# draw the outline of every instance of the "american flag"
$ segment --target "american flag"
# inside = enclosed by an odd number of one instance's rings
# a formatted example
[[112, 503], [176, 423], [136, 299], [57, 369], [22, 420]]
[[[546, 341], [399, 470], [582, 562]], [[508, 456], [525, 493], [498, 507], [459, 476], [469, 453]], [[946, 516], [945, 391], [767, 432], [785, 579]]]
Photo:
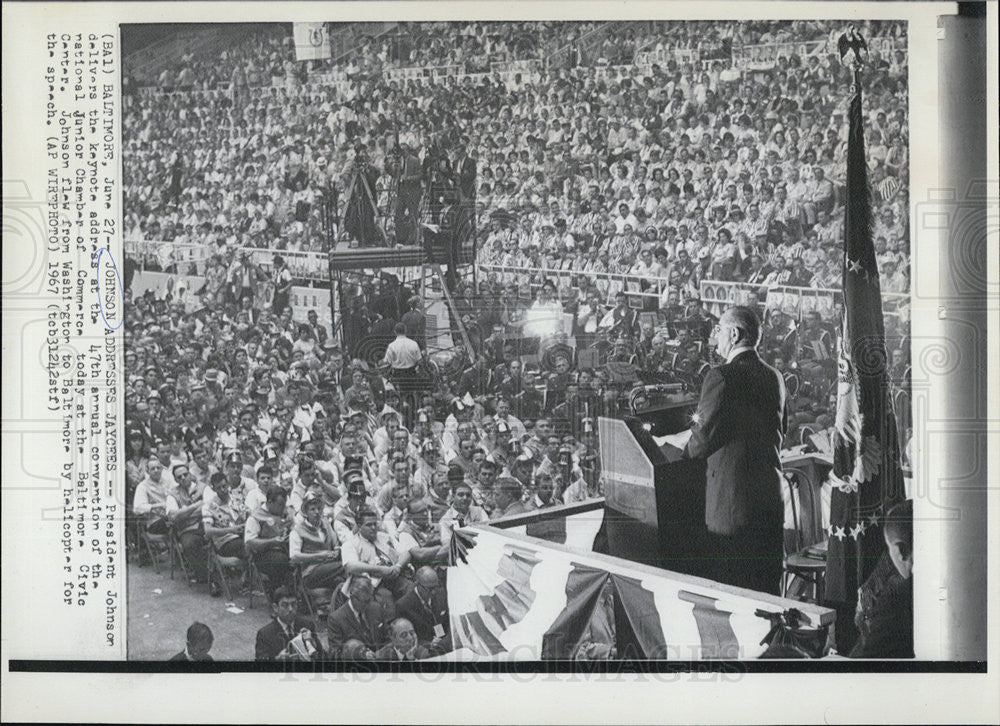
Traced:
[[886, 510], [904, 497], [897, 432], [887, 373], [887, 358], [880, 283], [871, 230], [871, 194], [868, 183], [865, 156], [861, 87], [856, 79], [854, 95], [850, 103], [843, 271], [844, 308], [839, 350], [838, 392], [834, 442], [833, 484], [826, 579], [827, 600], [848, 605], [856, 601], [858, 588], [871, 572], [885, 548], [881, 527]]

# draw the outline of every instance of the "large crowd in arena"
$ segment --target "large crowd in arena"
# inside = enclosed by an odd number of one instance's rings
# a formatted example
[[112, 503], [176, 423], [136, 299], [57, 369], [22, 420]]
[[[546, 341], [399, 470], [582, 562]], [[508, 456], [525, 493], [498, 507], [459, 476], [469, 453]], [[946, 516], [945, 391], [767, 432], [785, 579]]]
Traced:
[[[695, 393], [712, 359], [710, 341], [720, 302], [751, 304], [763, 320], [762, 356], [784, 375], [795, 413], [785, 442], [795, 445], [833, 425], [843, 250], [846, 114], [850, 71], [838, 61], [834, 24], [816, 21], [712, 23], [403, 23], [335, 59], [299, 62], [289, 26], [267, 26], [227, 48], [186, 56], [154, 77], [129, 78], [123, 125], [125, 237], [136, 267], [198, 280], [196, 289], [145, 290], [128, 307], [126, 330], [128, 482], [135, 545], [144, 559], [171, 545], [216, 595], [229, 588], [224, 572], [233, 561], [244, 562], [246, 588], [262, 587], [277, 607], [293, 599], [326, 613], [327, 632], [295, 646], [346, 659], [448, 650], [439, 590], [455, 527], [602, 495], [596, 419], [653, 407], [662, 391]], [[374, 180], [371, 203], [390, 244], [409, 244], [451, 203], [474, 208], [475, 276], [457, 279], [452, 291], [456, 349], [446, 358], [429, 356], [426, 314], [420, 292], [389, 272], [359, 280], [330, 328], [311, 310], [293, 310], [289, 289], [323, 281], [297, 278], [288, 257], [371, 242], [348, 223], [359, 169]], [[909, 261], [907, 72], [903, 23], [867, 22], [872, 71], [866, 74], [867, 150], [874, 208], [873, 234], [885, 297], [887, 339], [901, 436], [908, 441]], [[256, 644], [260, 658], [296, 657], [267, 635]]]

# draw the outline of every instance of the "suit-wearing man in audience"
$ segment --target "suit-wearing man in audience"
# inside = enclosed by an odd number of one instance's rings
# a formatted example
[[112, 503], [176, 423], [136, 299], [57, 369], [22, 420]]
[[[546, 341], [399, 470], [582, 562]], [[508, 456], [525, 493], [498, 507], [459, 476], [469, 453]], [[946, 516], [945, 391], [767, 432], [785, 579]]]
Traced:
[[392, 622], [390, 628], [390, 642], [375, 652], [375, 660], [395, 662], [409, 662], [422, 660], [427, 658], [431, 655], [427, 648], [420, 644], [412, 624], [405, 618], [399, 617]]
[[436, 571], [431, 567], [423, 566], [416, 572], [414, 589], [397, 602], [397, 614], [411, 622], [419, 640], [433, 654], [441, 654], [451, 650], [447, 596]]
[[[297, 614], [298, 601], [293, 591], [283, 585], [275, 590], [272, 603], [273, 620], [256, 632], [255, 661], [316, 661], [322, 659], [324, 654], [321, 644], [311, 624]], [[304, 655], [291, 644], [301, 634], [302, 640], [312, 652], [311, 656]]]
[[385, 625], [380, 607], [374, 602], [374, 588], [370, 579], [364, 576], [356, 576], [350, 581], [348, 601], [336, 610], [332, 608], [327, 620], [329, 654], [332, 659], [340, 658], [343, 645], [352, 638], [362, 642], [368, 649], [377, 650], [385, 641]]

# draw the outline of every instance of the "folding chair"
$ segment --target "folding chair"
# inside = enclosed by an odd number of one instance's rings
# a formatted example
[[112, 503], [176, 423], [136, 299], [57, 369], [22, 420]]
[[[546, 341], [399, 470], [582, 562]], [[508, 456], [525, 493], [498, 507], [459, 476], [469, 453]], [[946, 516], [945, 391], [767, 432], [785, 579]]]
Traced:
[[171, 554], [169, 540], [169, 529], [167, 534], [155, 534], [149, 533], [144, 523], [140, 521], [138, 525], [140, 541], [153, 564], [154, 570], [157, 574], [160, 574], [160, 557], [165, 555], [167, 558], [171, 558]]
[[247, 562], [239, 557], [222, 556], [217, 552], [213, 540], [209, 537], [207, 541], [208, 579], [210, 590], [215, 578], [218, 578], [218, 583], [227, 602], [235, 602], [225, 570], [239, 570], [243, 576], [245, 581], [247, 574]]
[[327, 588], [320, 588], [310, 589], [305, 585], [301, 565], [294, 565], [294, 573], [295, 587], [297, 594], [306, 606], [309, 616], [318, 625], [318, 619], [329, 613], [330, 601], [334, 591]]
[[264, 576], [259, 569], [256, 563], [254, 555], [248, 552], [246, 562], [247, 568], [246, 575], [248, 594], [248, 609], [254, 609], [254, 595], [258, 592], [264, 595], [266, 602], [268, 589], [267, 589]]
[[179, 566], [184, 575], [185, 579], [190, 587], [192, 582], [190, 573], [176, 527], [171, 523], [168, 528], [168, 540], [170, 555], [170, 576], [172, 581], [174, 577], [175, 564]]
[[126, 510], [125, 529], [126, 553], [129, 560], [141, 566], [141, 554], [142, 540], [140, 532], [141, 526], [141, 521], [133, 512], [130, 505]]

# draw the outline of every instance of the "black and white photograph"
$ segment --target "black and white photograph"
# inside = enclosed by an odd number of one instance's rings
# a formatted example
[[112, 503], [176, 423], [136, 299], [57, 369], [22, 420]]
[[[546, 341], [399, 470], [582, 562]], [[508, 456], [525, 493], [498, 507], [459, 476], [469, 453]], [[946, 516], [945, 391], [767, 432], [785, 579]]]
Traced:
[[909, 108], [906, 22], [765, 21], [291, 23], [123, 27], [123, 224], [126, 278], [125, 351], [129, 563], [129, 658], [511, 660], [913, 658], [910, 353]]
[[996, 493], [997, 394], [997, 101], [995, 4], [962, 2], [462, 3], [459, 2], [4, 4], [4, 113], [3, 716], [4, 720], [487, 722], [988, 722], [1000, 717], [1000, 700], [987, 684], [995, 655]]

